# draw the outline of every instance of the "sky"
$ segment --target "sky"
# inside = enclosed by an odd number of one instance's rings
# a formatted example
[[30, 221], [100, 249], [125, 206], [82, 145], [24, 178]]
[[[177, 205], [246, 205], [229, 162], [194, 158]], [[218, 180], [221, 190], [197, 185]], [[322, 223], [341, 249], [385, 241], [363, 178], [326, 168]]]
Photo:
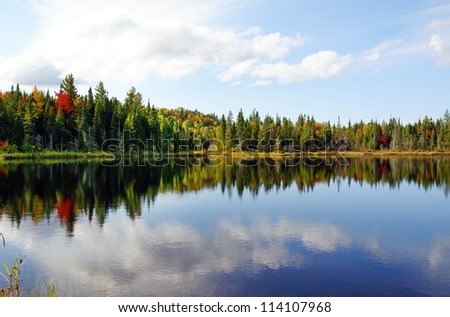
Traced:
[[197, 109], [205, 113], [227, 114], [230, 110], [236, 115], [241, 108], [246, 116], [255, 108], [263, 118], [266, 114], [285, 116], [295, 120], [299, 114], [313, 115], [317, 121], [330, 121], [335, 124], [339, 117], [342, 123], [397, 118], [407, 124], [427, 115], [433, 118], [441, 117], [450, 106], [450, 1], [396, 0], [361, 1], [355, 0], [227, 0], [217, 1], [195, 0], [186, 1], [176, 0], [77, 0], [13, 0], [3, 1], [0, 13], [0, 90], [5, 91], [17, 83], [28, 92], [36, 85], [39, 89], [57, 91], [64, 76], [72, 72], [80, 93], [85, 94], [89, 87], [93, 88], [102, 80], [110, 95], [123, 100], [130, 87], [134, 87], [148, 100], [157, 107]]

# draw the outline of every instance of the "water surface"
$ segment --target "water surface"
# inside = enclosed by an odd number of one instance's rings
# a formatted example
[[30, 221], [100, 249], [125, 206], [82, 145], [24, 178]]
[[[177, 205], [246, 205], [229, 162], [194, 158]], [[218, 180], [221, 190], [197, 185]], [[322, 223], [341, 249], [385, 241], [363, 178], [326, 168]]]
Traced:
[[0, 260], [10, 264], [16, 257], [23, 258], [22, 275], [26, 289], [45, 288], [45, 284], [54, 276], [60, 295], [74, 296], [450, 296], [450, 159], [443, 157], [424, 158], [348, 159], [348, 166], [336, 161], [310, 166], [303, 164], [288, 166], [282, 162], [267, 161], [249, 166], [228, 162], [213, 166], [202, 161], [184, 165], [173, 162], [164, 167], [140, 166], [104, 166], [97, 162], [45, 163], [1, 163], [0, 168], [0, 230], [6, 238], [6, 248], [0, 248]]

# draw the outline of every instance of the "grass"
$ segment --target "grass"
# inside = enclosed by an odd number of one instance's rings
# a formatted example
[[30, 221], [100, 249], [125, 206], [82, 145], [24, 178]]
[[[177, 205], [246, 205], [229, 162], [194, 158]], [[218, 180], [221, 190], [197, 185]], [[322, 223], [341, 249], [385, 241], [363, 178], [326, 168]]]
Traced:
[[55, 151], [45, 150], [47, 151], [35, 152], [18, 152], [10, 153], [0, 152], [0, 159], [9, 160], [31, 160], [35, 159], [39, 160], [46, 159], [74, 159], [97, 158], [112, 158], [112, 154], [105, 152], [101, 151], [89, 152], [67, 151]]
[[3, 262], [4, 267], [7, 275], [1, 273], [0, 275], [5, 279], [7, 283], [7, 287], [0, 289], [0, 297], [17, 297], [21, 295], [20, 291], [20, 287], [21, 281], [19, 276], [20, 274], [20, 265], [22, 262], [22, 260], [17, 258], [10, 268]]
[[450, 155], [450, 151], [416, 151], [404, 150], [400, 151], [382, 150], [377, 150], [375, 151], [334, 151], [324, 152], [320, 151], [316, 152], [311, 152], [310, 156], [311, 155], [323, 156], [338, 155], [344, 157], [362, 157], [366, 156], [373, 157], [398, 156], [419, 156], [442, 155]]
[[324, 151], [298, 152], [286, 152], [278, 151], [270, 152], [248, 151], [208, 152], [207, 156], [213, 159], [219, 159], [222, 157], [227, 157], [233, 160], [240, 161], [255, 161], [268, 159], [282, 162], [289, 159], [310, 159], [312, 160], [320, 158], [344, 159], [359, 158], [390, 158], [394, 157], [403, 158], [413, 158], [411, 157], [421, 158], [433, 156], [450, 156], [450, 151], [398, 151], [379, 150], [375, 151]]
[[235, 158], [248, 158], [269, 157], [274, 159], [281, 158], [299, 157], [304, 156], [308, 157], [321, 156], [357, 157], [361, 157], [400, 156], [418, 156], [441, 155], [450, 155], [450, 151], [408, 151], [410, 150], [400, 151], [377, 150], [375, 151], [324, 151], [298, 152], [282, 152], [278, 151], [270, 152], [248, 151], [239, 151], [217, 152], [209, 152], [208, 155], [213, 156], [229, 156]]
[[[20, 277], [21, 269], [22, 259], [17, 258], [10, 267], [6, 263], [2, 262], [4, 267], [5, 273], [0, 273], [0, 277], [2, 277], [6, 282], [6, 287], [0, 289], [0, 297], [10, 297], [33, 296], [37, 296], [58, 297], [57, 287], [56, 289], [54, 278], [51, 278], [50, 283], [46, 284], [46, 292], [43, 296], [37, 287], [33, 292], [27, 292], [23, 290], [22, 285], [22, 281]], [[5, 239], [2, 233], [0, 233], [2, 237], [3, 243], [4, 248], [5, 246]]]
[[[112, 160], [116, 159], [116, 154], [101, 151], [89, 152], [65, 151], [49, 151], [44, 151], [31, 153], [27, 152], [14, 152], [12, 153], [0, 152], [0, 160], [9, 161], [23, 161], [27, 160], [29, 161], [36, 160], [41, 162], [49, 160], [67, 160], [90, 159], [108, 159]], [[208, 155], [206, 151], [187, 151], [183, 152], [167, 152], [163, 153], [153, 152], [143, 152], [140, 157], [147, 158], [175, 158], [196, 157], [200, 157]], [[139, 156], [137, 152], [127, 152], [123, 155], [125, 159], [130, 158], [136, 158]]]
[[[225, 150], [223, 151], [195, 151], [173, 152], [160, 153], [154, 152], [143, 152], [141, 156], [145, 158], [175, 158], [198, 157], [210, 156], [213, 157], [228, 157], [244, 159], [266, 158], [277, 159], [303, 157], [327, 156], [350, 157], [375, 157], [398, 156], [419, 156], [442, 155], [450, 155], [450, 151], [411, 151], [407, 150], [403, 151], [380, 150], [366, 151], [333, 151], [287, 152], [277, 151], [269, 152], [255, 151]], [[0, 160], [36, 160], [40, 161], [49, 160], [62, 160], [95, 159], [115, 159], [115, 154], [101, 151], [88, 152], [70, 151], [54, 151], [47, 150], [38, 152], [16, 152], [12, 153], [0, 152]], [[125, 158], [130, 157], [137, 157], [138, 153], [125, 153]]]
[[[20, 273], [20, 267], [22, 260], [17, 258], [10, 268], [6, 263], [2, 262], [5, 269], [6, 275], [4, 273], [0, 273], [0, 276], [6, 281], [7, 285], [5, 288], [0, 288], [0, 297], [15, 297], [20, 296], [20, 287], [21, 281], [19, 277]], [[0, 233], [2, 237], [3, 243], [3, 247], [6, 247], [5, 239], [2, 233]]]

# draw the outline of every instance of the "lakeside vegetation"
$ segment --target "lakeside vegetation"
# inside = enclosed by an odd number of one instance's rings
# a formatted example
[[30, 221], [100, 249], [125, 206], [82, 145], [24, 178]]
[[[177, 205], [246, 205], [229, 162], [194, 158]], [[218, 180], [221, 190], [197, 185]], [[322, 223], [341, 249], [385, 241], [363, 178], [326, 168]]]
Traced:
[[19, 85], [0, 93], [0, 158], [50, 158], [96, 157], [107, 156], [102, 151], [112, 146], [125, 152], [134, 151], [153, 153], [204, 151], [212, 149], [221, 152], [232, 151], [271, 152], [328, 151], [351, 151], [356, 153], [387, 152], [391, 153], [450, 152], [450, 115], [448, 109], [440, 119], [426, 117], [413, 123], [402, 124], [400, 119], [393, 118], [388, 121], [355, 122], [341, 123], [319, 122], [312, 116], [300, 114], [295, 122], [286, 117], [266, 115], [262, 118], [256, 109], [246, 117], [241, 110], [234, 119], [233, 113], [223, 114], [206, 114], [181, 108], [172, 109], [158, 108], [143, 100], [142, 95], [132, 87], [123, 102], [115, 97], [110, 97], [102, 82], [84, 96], [79, 94], [73, 76], [69, 73], [61, 83], [60, 90], [53, 95], [48, 91], [44, 92], [35, 87], [31, 93], [21, 90]]
[[111, 156], [104, 152], [100, 151], [91, 152], [69, 151], [41, 150], [43, 151], [23, 152], [11, 152], [13, 153], [1, 152], [0, 155], [0, 159], [11, 160], [28, 160], [37, 159], [41, 160], [50, 159], [81, 159], [110, 158]]
[[[38, 296], [57, 297], [58, 294], [54, 279], [51, 278], [50, 282], [45, 285], [46, 291], [44, 292], [39, 288], [38, 284], [35, 289], [31, 290], [24, 289], [23, 285], [23, 281], [21, 277], [21, 271], [22, 259], [16, 258], [10, 266], [3, 262], [2, 261], [5, 273], [0, 273], [0, 277], [7, 283], [0, 283], [0, 285], [5, 284], [5, 287], [0, 287], [0, 297], [13, 297], [34, 296]], [[2, 245], [5, 246], [4, 240]]]

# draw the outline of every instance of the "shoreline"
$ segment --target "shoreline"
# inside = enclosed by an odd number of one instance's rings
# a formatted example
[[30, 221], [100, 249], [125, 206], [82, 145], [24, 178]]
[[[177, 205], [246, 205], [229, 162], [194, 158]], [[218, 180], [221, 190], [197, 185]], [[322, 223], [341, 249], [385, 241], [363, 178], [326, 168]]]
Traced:
[[0, 160], [5, 161], [10, 161], [31, 160], [38, 161], [52, 159], [70, 160], [77, 159], [101, 159], [112, 158], [112, 154], [104, 152], [86, 152], [64, 151], [59, 152], [55, 151], [46, 151], [42, 152], [36, 152], [32, 153], [26, 152], [4, 153], [0, 153]]
[[[156, 158], [170, 158], [181, 159], [191, 157], [203, 157], [216, 158], [223, 157], [227, 158], [246, 159], [250, 160], [260, 158], [282, 159], [289, 158], [308, 158], [323, 157], [360, 158], [367, 157], [371, 158], [388, 157], [421, 157], [450, 156], [450, 151], [338, 151], [293, 152], [269, 152], [247, 151], [219, 151], [215, 152], [199, 151], [191, 152], [169, 153], [161, 156], [157, 153]], [[98, 151], [96, 152], [86, 152], [64, 151], [60, 152], [54, 151], [45, 151], [47, 152], [23, 153], [25, 152], [7, 153], [0, 153], [0, 161], [21, 161], [25, 160], [29, 161], [60, 160], [72, 160], [101, 159], [114, 160], [118, 158], [112, 153]], [[148, 158], [151, 153], [145, 153], [140, 157]], [[131, 158], [138, 159], [137, 155]], [[127, 159], [131, 156], [126, 155]]]

